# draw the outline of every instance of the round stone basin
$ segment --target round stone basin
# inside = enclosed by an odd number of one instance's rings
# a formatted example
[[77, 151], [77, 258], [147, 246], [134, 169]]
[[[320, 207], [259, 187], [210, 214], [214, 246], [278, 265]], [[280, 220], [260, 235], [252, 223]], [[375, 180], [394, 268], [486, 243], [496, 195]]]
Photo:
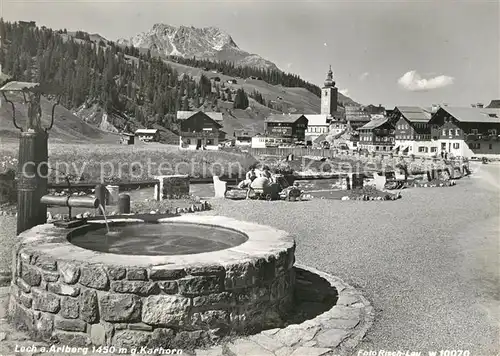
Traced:
[[113, 227], [108, 235], [107, 228], [101, 228], [68, 238], [71, 243], [85, 249], [108, 253], [128, 255], [147, 255], [151, 256], [168, 255], [182, 255], [193, 254], [223, 250], [240, 245], [249, 239], [245, 234], [222, 227], [187, 223], [165, 223], [161, 224], [129, 224]]
[[295, 240], [286, 232], [266, 226], [219, 216], [188, 215], [165, 218], [141, 218], [132, 215], [128, 218], [109, 219], [111, 234], [107, 234], [104, 221], [91, 221], [86, 225], [71, 229], [57, 227], [52, 224], [39, 225], [20, 234], [14, 249], [13, 275], [9, 303], [9, 318], [17, 328], [29, 331], [34, 338], [74, 346], [98, 345], [128, 348], [141, 346], [186, 349], [211, 345], [222, 337], [251, 334], [263, 329], [281, 327], [293, 306], [295, 279], [294, 264]]

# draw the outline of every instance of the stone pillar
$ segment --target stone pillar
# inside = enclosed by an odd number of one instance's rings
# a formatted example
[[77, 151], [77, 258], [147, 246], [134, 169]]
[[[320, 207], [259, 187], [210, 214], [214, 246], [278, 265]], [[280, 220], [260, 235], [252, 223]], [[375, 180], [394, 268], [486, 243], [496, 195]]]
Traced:
[[17, 189], [18, 193], [17, 202], [17, 234], [18, 234], [35, 226], [46, 223], [47, 209], [46, 204], [41, 204], [40, 200], [42, 196], [47, 194], [48, 168], [48, 135], [45, 131], [29, 129], [28, 131], [22, 132], [20, 136]]
[[189, 196], [189, 175], [164, 175], [162, 176], [155, 176], [154, 178], [158, 180], [158, 183], [155, 188], [154, 200], [173, 199], [180, 199]]
[[349, 174], [350, 184], [350, 189], [361, 189], [363, 188], [364, 180], [364, 175], [359, 173], [351, 173]]

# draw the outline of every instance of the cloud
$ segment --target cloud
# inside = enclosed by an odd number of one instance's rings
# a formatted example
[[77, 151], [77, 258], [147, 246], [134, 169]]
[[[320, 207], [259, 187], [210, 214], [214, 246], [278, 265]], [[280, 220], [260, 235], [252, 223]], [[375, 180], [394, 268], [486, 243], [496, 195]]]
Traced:
[[349, 90], [347, 89], [340, 89], [339, 92], [340, 93], [345, 96], [348, 96], [349, 94]]
[[326, 47], [327, 45], [326, 41], [323, 45]]
[[369, 76], [369, 72], [365, 72], [363, 73], [359, 76], [359, 80], [362, 81], [363, 81]]
[[293, 63], [287, 63], [287, 68], [290, 69], [292, 67]]
[[402, 77], [398, 79], [398, 84], [406, 90], [411, 91], [426, 91], [445, 87], [453, 84], [454, 78], [449, 76], [443, 75], [436, 76], [428, 79], [422, 78], [421, 75], [414, 70], [405, 73]]

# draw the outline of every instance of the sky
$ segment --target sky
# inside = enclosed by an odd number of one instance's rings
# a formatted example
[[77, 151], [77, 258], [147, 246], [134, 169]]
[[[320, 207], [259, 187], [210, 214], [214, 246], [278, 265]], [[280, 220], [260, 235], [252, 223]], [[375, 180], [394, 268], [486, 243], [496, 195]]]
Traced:
[[215, 26], [230, 34], [237, 45], [243, 50], [257, 54], [273, 62], [282, 70], [300, 75], [304, 79], [321, 87], [330, 64], [339, 90], [362, 104], [381, 104], [385, 106], [443, 104], [465, 106], [479, 102], [487, 104], [493, 99], [500, 98], [500, 5], [498, 0], [482, 1], [421, 0], [311, 1], [255, 1], [223, 0], [215, 1], [165, 0], [161, 1], [79, 0], [0, 0], [0, 16], [9, 21], [30, 20], [55, 29], [81, 30], [100, 34], [109, 39], [128, 38], [138, 33], [149, 30], [155, 23], [201, 27]]

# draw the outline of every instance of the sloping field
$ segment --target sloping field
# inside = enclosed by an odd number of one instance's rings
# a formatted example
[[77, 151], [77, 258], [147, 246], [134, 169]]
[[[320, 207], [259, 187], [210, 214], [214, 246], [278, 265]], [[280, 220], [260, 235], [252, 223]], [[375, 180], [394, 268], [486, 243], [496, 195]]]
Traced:
[[[49, 134], [52, 141], [63, 142], [95, 142], [112, 143], [120, 141], [118, 135], [102, 131], [84, 122], [70, 111], [62, 106], [58, 105], [55, 111], [54, 125]], [[11, 105], [5, 102], [2, 97], [2, 103], [0, 107], [0, 142], [9, 142], [17, 139], [19, 131], [15, 127], [12, 121], [12, 112]], [[28, 106], [24, 104], [20, 95], [12, 95], [8, 94], [7, 97], [15, 103], [16, 113], [16, 120], [19, 126], [23, 127], [26, 123]], [[42, 98], [41, 103], [43, 125], [47, 128], [50, 124], [52, 105], [46, 98]]]

